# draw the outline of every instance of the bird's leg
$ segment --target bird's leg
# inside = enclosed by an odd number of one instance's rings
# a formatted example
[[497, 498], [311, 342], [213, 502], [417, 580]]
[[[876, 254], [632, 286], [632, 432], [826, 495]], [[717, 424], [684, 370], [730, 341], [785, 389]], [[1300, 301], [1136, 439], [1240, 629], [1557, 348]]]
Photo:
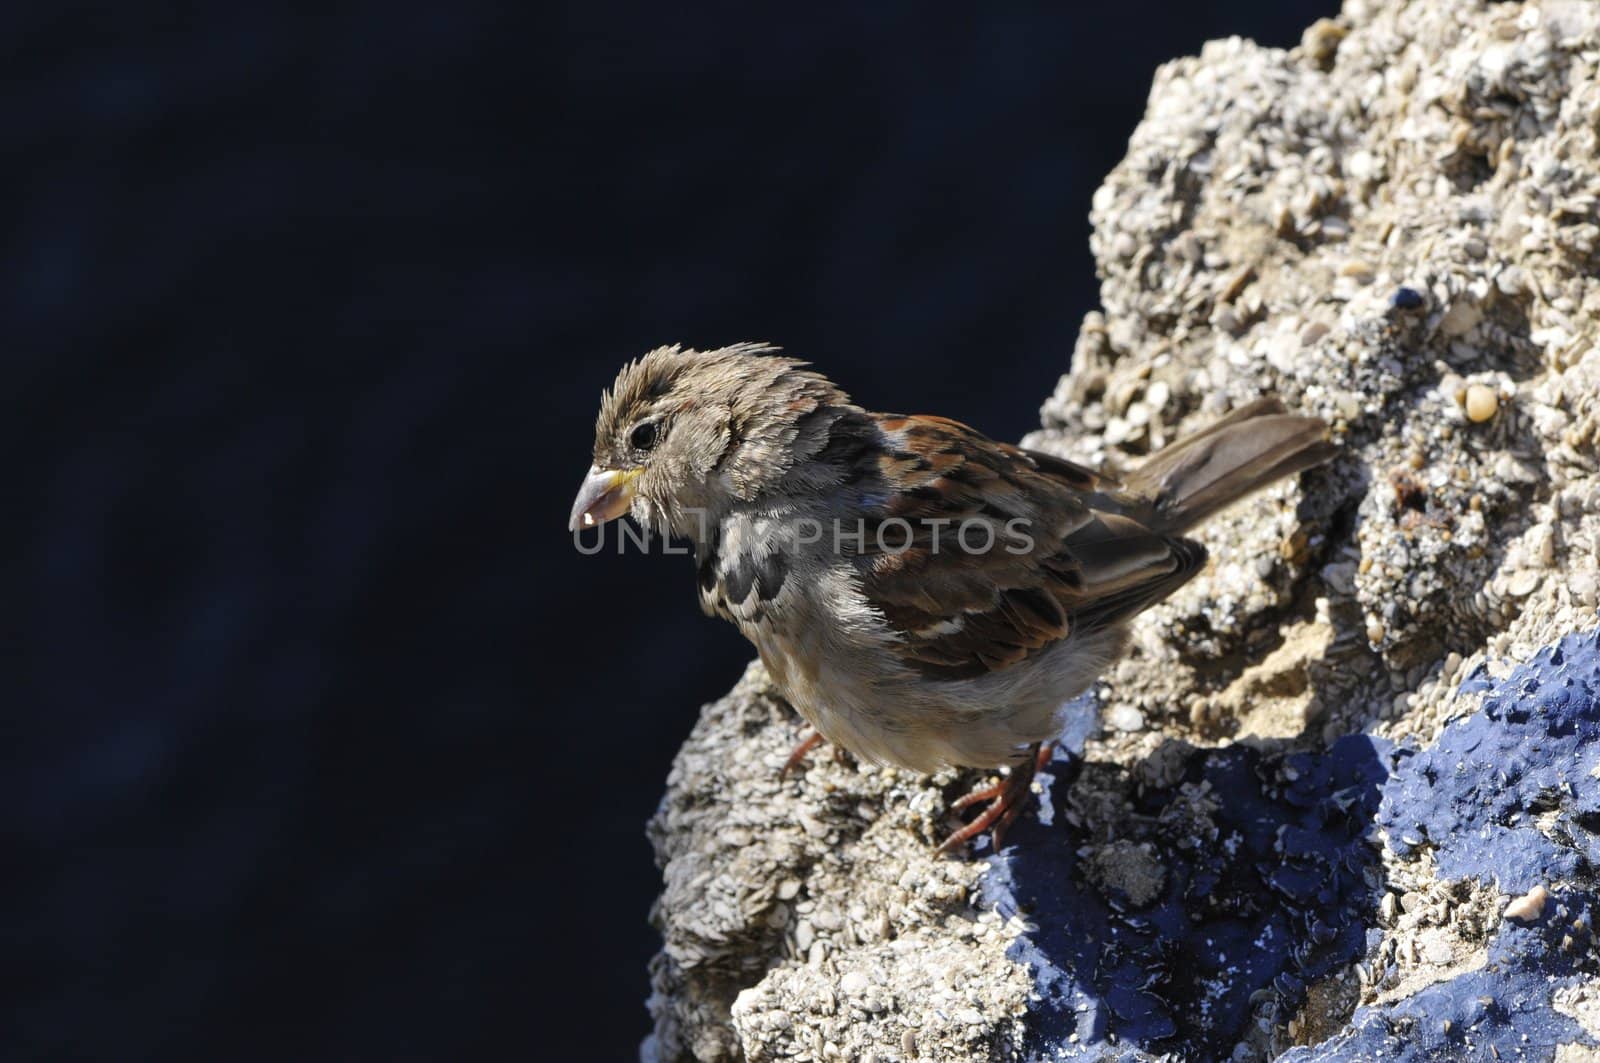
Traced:
[[974, 820], [950, 835], [938, 848], [939, 853], [951, 851], [991, 827], [993, 847], [998, 852], [1004, 834], [1020, 814], [1031, 794], [1031, 783], [1037, 772], [1049, 761], [1053, 751], [1053, 743], [1037, 743], [1030, 748], [1028, 756], [1012, 768], [1008, 777], [1000, 783], [974, 791], [952, 803], [951, 810], [958, 810], [988, 800], [990, 805]]
[[802, 763], [810, 751], [823, 742], [823, 736], [820, 731], [813, 730], [811, 734], [803, 740], [794, 748], [780, 772], [780, 778], [784, 777]]

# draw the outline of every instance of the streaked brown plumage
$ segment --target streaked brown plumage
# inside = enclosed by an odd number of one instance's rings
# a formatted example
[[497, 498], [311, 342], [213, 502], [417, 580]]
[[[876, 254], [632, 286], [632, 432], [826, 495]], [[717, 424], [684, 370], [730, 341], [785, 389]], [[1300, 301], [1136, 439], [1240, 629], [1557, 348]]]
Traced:
[[592, 468], [572, 513], [573, 528], [631, 513], [642, 523], [694, 543], [702, 607], [735, 623], [755, 645], [779, 690], [823, 736], [861, 758], [927, 772], [948, 764], [988, 767], [1016, 761], [1013, 781], [978, 824], [1010, 822], [1041, 744], [1060, 734], [1062, 705], [1084, 690], [1121, 651], [1127, 620], [1181, 586], [1205, 564], [1205, 548], [1182, 533], [1215, 512], [1273, 481], [1326, 460], [1333, 453], [1320, 420], [1286, 413], [1276, 400], [1260, 399], [1157, 454], [1120, 482], [1061, 459], [994, 441], [955, 420], [866, 412], [823, 376], [762, 346], [742, 345], [704, 353], [664, 347], [625, 367], [601, 404]]

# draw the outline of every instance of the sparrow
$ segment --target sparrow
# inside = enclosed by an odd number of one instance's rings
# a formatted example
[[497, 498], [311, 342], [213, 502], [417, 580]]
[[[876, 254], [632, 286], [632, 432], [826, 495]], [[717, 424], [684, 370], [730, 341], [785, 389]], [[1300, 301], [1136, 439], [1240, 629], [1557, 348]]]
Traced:
[[816, 730], [790, 763], [822, 738], [866, 761], [929, 774], [945, 766], [1012, 768], [1004, 781], [955, 801], [955, 808], [988, 801], [986, 809], [939, 847], [946, 851], [993, 827], [995, 844], [1020, 811], [1074, 700], [1124, 651], [1130, 619], [1174, 592], [1205, 566], [1206, 548], [1183, 534], [1211, 515], [1270, 483], [1326, 461], [1335, 453], [1322, 420], [1288, 413], [1277, 399], [1261, 398], [1158, 452], [1121, 480], [1057, 457], [990, 439], [970, 426], [943, 417], [872, 412], [857, 405], [827, 377], [768, 345], [744, 343], [705, 352], [663, 346], [626, 365], [601, 400], [591, 465], [570, 514], [574, 533], [630, 514], [646, 529], [692, 544], [701, 608], [734, 624], [754, 645], [776, 689]]

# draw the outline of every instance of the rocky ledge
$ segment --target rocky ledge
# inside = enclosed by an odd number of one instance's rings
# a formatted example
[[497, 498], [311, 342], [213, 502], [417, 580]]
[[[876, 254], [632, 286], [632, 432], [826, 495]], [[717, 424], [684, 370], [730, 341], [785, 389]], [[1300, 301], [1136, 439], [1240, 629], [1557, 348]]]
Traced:
[[1094, 691], [1102, 723], [1040, 775], [1040, 801], [996, 853], [936, 858], [946, 802], [980, 780], [975, 772], [921, 777], [820, 756], [788, 779], [777, 771], [803, 729], [754, 666], [727, 698], [708, 706], [678, 758], [650, 832], [663, 872], [647, 1059], [1143, 1059], [1586, 1058], [1600, 1043], [1600, 969], [1593, 930], [1600, 884], [1600, 480], [1600, 6], [1589, 0], [1508, 3], [1350, 2], [1287, 52], [1229, 39], [1160, 69], [1128, 154], [1093, 199], [1103, 309], [1086, 316], [1071, 365], [1027, 444], [1113, 471], [1242, 402], [1266, 393], [1328, 420], [1344, 448], [1338, 461], [1239, 507], [1204, 530], [1210, 569], [1136, 624], [1133, 652]]

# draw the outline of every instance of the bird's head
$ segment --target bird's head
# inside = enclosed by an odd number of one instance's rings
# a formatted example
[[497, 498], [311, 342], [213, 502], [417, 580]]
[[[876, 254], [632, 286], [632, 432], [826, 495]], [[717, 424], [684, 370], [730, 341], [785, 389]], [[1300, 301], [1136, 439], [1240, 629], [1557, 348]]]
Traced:
[[789, 470], [821, 449], [837, 410], [849, 403], [848, 397], [801, 361], [772, 354], [773, 348], [759, 344], [740, 344], [706, 352], [664, 346], [625, 366], [601, 401], [591, 466], [572, 509], [569, 530], [599, 525], [631, 512], [642, 525], [680, 537], [699, 540], [736, 502], [752, 500], [781, 481]]

